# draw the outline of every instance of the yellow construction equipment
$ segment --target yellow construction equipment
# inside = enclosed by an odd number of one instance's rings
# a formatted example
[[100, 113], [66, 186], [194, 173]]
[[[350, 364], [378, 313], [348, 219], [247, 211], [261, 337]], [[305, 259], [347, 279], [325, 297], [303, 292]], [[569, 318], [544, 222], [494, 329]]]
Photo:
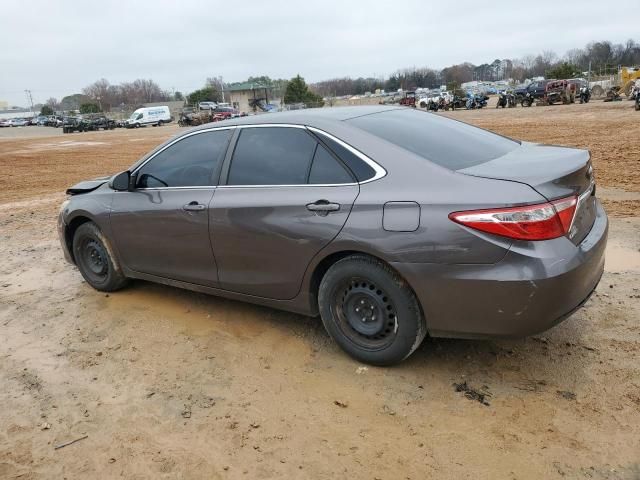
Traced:
[[611, 94], [615, 94], [619, 95], [623, 94], [628, 97], [630, 95], [636, 80], [640, 79], [640, 67], [632, 67], [618, 66], [618, 73], [613, 73], [609, 75], [594, 77], [590, 84], [591, 92], [594, 97], [600, 97], [605, 95], [609, 98]]
[[640, 68], [634, 67], [621, 67], [619, 72], [620, 78], [620, 92], [623, 92], [626, 96], [630, 95], [636, 80], [640, 79]]

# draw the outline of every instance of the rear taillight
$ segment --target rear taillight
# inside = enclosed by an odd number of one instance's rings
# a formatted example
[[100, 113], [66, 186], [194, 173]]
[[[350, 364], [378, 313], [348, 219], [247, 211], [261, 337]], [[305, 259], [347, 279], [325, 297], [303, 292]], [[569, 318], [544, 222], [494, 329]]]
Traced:
[[465, 226], [485, 232], [514, 239], [535, 241], [552, 239], [566, 235], [570, 229], [577, 203], [577, 197], [573, 196], [546, 203], [517, 207], [454, 212], [449, 215], [450, 219]]

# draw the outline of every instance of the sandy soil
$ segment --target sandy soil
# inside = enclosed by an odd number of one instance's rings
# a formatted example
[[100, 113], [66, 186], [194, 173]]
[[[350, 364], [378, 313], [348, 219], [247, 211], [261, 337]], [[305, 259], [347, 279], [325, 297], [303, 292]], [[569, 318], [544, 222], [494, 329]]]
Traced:
[[[639, 150], [638, 120], [619, 106], [594, 105], [451, 113], [459, 118], [522, 138], [590, 147], [612, 220], [605, 275], [595, 295], [575, 316], [545, 334], [523, 340], [471, 341], [428, 339], [408, 361], [392, 369], [366, 367], [344, 356], [330, 340], [318, 320], [138, 281], [122, 292], [106, 295], [89, 288], [75, 268], [63, 262], [55, 232], [55, 218], [64, 188], [77, 180], [118, 170], [178, 130], [174, 127], [22, 139], [0, 139], [0, 404], [0, 478], [310, 478], [419, 479], [428, 478], [521, 479], [562, 478], [638, 479], [640, 474], [640, 198], [637, 162]], [[564, 137], [567, 126], [565, 121], [574, 121], [576, 133]], [[465, 382], [469, 392], [455, 390]], [[623, 125], [635, 135], [620, 131]]]

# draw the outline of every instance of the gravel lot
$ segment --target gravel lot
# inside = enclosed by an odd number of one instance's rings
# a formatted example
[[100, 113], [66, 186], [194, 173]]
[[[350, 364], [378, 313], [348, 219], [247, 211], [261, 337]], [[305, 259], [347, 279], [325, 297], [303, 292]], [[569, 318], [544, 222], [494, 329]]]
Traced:
[[612, 219], [606, 269], [602, 282], [585, 307], [568, 320], [542, 335], [521, 340], [475, 341], [428, 339], [409, 360], [396, 368], [370, 368], [348, 358], [330, 341], [318, 320], [139, 281], [123, 292], [106, 295], [89, 288], [75, 268], [63, 262], [55, 231], [55, 218], [66, 187], [77, 181], [123, 169], [160, 142], [179, 131], [177, 126], [62, 135], [59, 129], [32, 127], [0, 130], [0, 372], [0, 478], [203, 478], [422, 479], [426, 478], [523, 479], [560, 478], [640, 479], [640, 115], [629, 102], [452, 112], [446, 115], [522, 139], [591, 148], [599, 192]]

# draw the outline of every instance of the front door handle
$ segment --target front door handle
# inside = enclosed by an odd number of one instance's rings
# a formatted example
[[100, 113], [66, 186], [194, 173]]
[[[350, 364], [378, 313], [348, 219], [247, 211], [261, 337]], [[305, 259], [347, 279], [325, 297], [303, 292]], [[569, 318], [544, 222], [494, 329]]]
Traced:
[[195, 201], [190, 202], [190, 203], [183, 206], [183, 210], [188, 211], [200, 211], [205, 210], [206, 206]]
[[318, 200], [318, 201], [306, 205], [306, 208], [310, 211], [322, 216], [326, 216], [328, 213], [338, 211], [340, 210], [340, 204], [336, 203], [329, 202], [328, 200]]

